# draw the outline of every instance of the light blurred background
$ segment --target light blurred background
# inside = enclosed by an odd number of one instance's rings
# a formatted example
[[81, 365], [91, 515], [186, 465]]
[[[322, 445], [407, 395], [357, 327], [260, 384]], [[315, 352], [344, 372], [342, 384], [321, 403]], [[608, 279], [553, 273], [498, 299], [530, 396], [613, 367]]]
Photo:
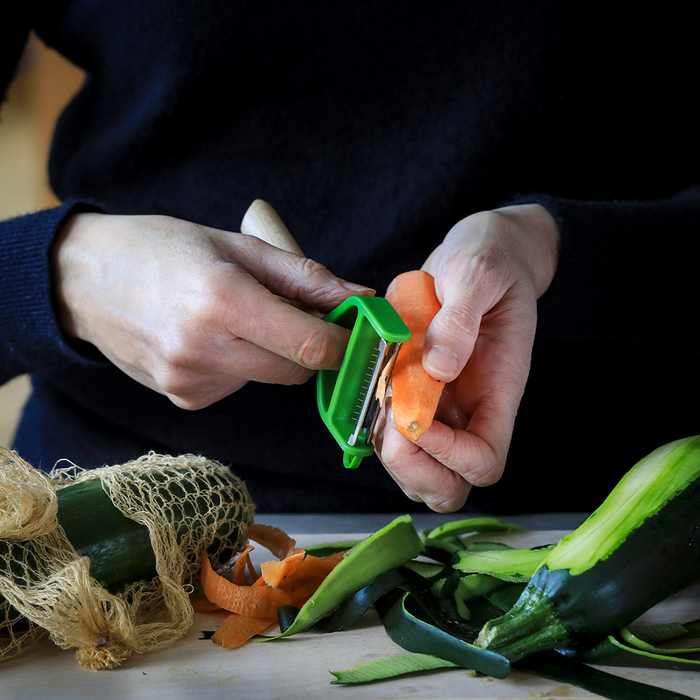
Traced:
[[[54, 205], [56, 201], [47, 184], [46, 160], [54, 122], [59, 112], [81, 84], [83, 76], [80, 71], [32, 35], [28, 43], [16, 76], [6, 99], [0, 108], [0, 220]], [[0, 445], [10, 446], [21, 410], [29, 391], [29, 379], [23, 375], [0, 387]]]

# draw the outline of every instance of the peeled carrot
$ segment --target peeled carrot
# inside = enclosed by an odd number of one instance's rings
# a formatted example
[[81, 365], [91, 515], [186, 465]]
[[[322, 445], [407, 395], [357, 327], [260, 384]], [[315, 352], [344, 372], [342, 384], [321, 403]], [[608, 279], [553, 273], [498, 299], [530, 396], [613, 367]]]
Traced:
[[222, 608], [231, 612], [262, 618], [270, 619], [275, 617], [280, 606], [294, 603], [290, 593], [281, 589], [262, 586], [237, 585], [215, 572], [212, 568], [207, 556], [205, 555], [200, 576], [203, 591], [208, 599]]
[[441, 307], [435, 291], [434, 278], [426, 271], [416, 270], [400, 274], [391, 284], [386, 297], [411, 331], [411, 339], [401, 346], [391, 375], [391, 405], [394, 422], [400, 433], [415, 442], [431, 425], [445, 384], [432, 378], [423, 368], [422, 359], [427, 329], [431, 321]]

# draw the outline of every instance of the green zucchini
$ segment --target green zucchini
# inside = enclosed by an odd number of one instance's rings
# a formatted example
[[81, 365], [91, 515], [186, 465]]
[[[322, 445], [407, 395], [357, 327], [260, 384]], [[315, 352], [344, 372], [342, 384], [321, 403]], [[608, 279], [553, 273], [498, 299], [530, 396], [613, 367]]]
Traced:
[[[167, 458], [162, 463], [167, 466], [154, 465], [152, 469], [140, 471], [138, 476], [130, 480], [128, 468], [124, 473], [133, 492], [145, 489], [168, 515], [174, 530], [174, 545], [181, 546], [188, 541], [187, 552], [198, 552], [198, 544], [192, 541], [194, 527], [215, 526], [215, 531], [203, 545], [218, 564], [222, 564], [240, 550], [253, 515], [253, 507], [242, 483], [222, 465], [214, 469], [202, 469]], [[151, 544], [151, 535], [146, 525], [125, 515], [115, 506], [99, 478], [90, 478], [83, 481], [77, 481], [57, 489], [57, 521], [79, 556], [88, 558], [90, 575], [112, 593], [119, 593], [129, 584], [156, 577], [156, 557]], [[38, 564], [35, 568], [29, 559], [31, 552], [25, 552], [21, 542], [3, 538], [0, 542], [1, 573], [20, 581], [44, 568]], [[15, 615], [0, 596], [0, 610], [6, 617]], [[26, 568], [15, 562], [25, 561]], [[195, 568], [198, 562], [187, 562]]]
[[120, 590], [129, 583], [152, 579], [156, 574], [156, 559], [152, 548], [148, 527], [125, 516], [115, 507], [98, 478], [66, 486], [57, 492], [58, 510], [58, 520], [69, 540], [79, 555], [88, 557], [90, 562], [90, 574], [104, 587], [112, 591]]
[[700, 578], [700, 435], [663, 445], [637, 463], [621, 480], [601, 506], [575, 532], [565, 537], [554, 547], [534, 574], [511, 610], [483, 626], [476, 643], [479, 647], [495, 651], [513, 661], [543, 650], [592, 642], [626, 626], [651, 607]]
[[[156, 576], [156, 558], [151, 545], [151, 535], [145, 525], [123, 514], [113, 503], [98, 477], [66, 486], [57, 490], [58, 522], [78, 554], [89, 558], [91, 576], [112, 592], [118, 592], [129, 584], [142, 580], [149, 580]], [[241, 488], [235, 477], [231, 476], [231, 502], [227, 503], [227, 491], [222, 491], [214, 511], [206, 489], [221, 489], [221, 479], [228, 477], [225, 470], [214, 472], [200, 471], [191, 467], [179, 467], [181, 477], [172, 493], [167, 489], [174, 489], [172, 483], [166, 487], [166, 476], [157, 469], [139, 476], [163, 498], [170, 513], [178, 546], [191, 535], [190, 529], [196, 521], [216, 522], [218, 526], [216, 533], [206, 547], [209, 554], [216, 555], [215, 565], [223, 563], [241, 549], [252, 512], [252, 505], [248, 508], [247, 519], [233, 516], [241, 511]]]

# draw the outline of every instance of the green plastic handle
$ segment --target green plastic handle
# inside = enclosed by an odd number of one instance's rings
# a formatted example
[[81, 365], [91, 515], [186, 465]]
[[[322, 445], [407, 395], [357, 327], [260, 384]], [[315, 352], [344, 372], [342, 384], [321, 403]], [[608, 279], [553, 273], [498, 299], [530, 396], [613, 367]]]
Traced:
[[324, 317], [326, 321], [335, 323], [352, 331], [348, 346], [340, 370], [320, 370], [317, 376], [317, 397], [318, 409], [322, 419], [344, 452], [343, 463], [346, 468], [357, 468], [363, 457], [371, 455], [374, 450], [370, 435], [365, 431], [361, 432], [354, 445], [347, 443], [357, 424], [359, 410], [367, 393], [367, 384], [377, 357], [382, 339], [390, 344], [406, 342], [410, 337], [410, 331], [392, 305], [383, 297], [356, 297], [349, 298]]

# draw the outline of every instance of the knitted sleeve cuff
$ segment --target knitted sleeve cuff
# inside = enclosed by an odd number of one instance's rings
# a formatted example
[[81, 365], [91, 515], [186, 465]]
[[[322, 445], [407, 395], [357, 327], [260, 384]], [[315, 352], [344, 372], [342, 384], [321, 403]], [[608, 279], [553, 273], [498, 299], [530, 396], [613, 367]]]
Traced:
[[60, 206], [8, 220], [0, 224], [0, 384], [22, 374], [53, 369], [71, 364], [90, 362], [89, 354], [82, 353], [66, 339], [59, 326], [53, 305], [50, 257], [51, 247], [57, 231], [70, 215], [83, 211], [95, 211], [95, 207], [82, 202], [66, 202]]

